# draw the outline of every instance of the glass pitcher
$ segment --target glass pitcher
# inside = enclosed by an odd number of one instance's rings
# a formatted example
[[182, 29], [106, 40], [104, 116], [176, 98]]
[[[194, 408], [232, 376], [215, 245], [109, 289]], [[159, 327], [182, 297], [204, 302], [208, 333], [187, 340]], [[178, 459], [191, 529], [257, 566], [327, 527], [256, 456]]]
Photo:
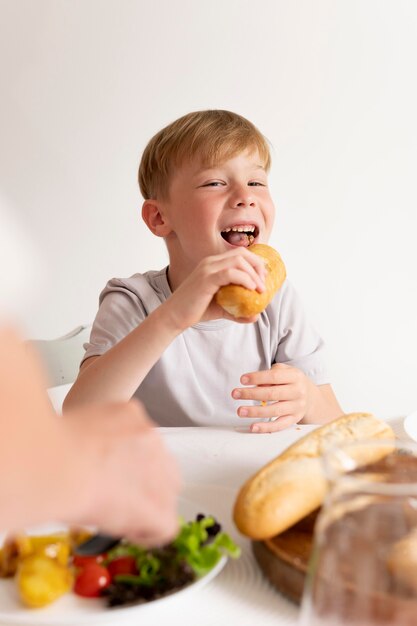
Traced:
[[302, 600], [300, 626], [374, 626], [384, 624], [403, 626], [417, 626], [417, 445], [408, 442], [394, 441], [379, 442], [375, 440], [348, 444], [331, 450], [324, 456], [324, 468], [331, 488], [316, 522], [313, 550]]

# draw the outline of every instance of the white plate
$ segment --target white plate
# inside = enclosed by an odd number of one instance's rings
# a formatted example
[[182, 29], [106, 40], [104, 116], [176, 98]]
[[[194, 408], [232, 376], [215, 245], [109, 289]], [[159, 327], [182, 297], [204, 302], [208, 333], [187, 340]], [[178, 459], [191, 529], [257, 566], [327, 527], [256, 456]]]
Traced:
[[[204, 586], [217, 576], [226, 564], [227, 558], [223, 556], [215, 567], [207, 574], [181, 590], [151, 602], [132, 606], [120, 607], [110, 609], [105, 607], [103, 600], [95, 599], [84, 599], [72, 593], [67, 594], [48, 607], [40, 609], [30, 609], [24, 608], [19, 600], [14, 580], [0, 580], [0, 624], [11, 626], [16, 624], [35, 626], [71, 626], [83, 624], [98, 624], [111, 621], [114, 625], [120, 621], [131, 617], [140, 620], [141, 624], [146, 624], [146, 615], [156, 611], [165, 610], [165, 605], [169, 603], [176, 606], [168, 606], [169, 610], [181, 611], [181, 604], [184, 595], [194, 592]], [[199, 501], [195, 501], [185, 494], [179, 503], [179, 512], [187, 521], [195, 518], [196, 513], [215, 514], [215, 512], [204, 509]], [[34, 531], [38, 534], [48, 533], [64, 528], [50, 525]], [[224, 521], [219, 519], [220, 524]]]
[[414, 412], [408, 415], [404, 420], [403, 425], [404, 429], [409, 436], [409, 437], [415, 441], [417, 441], [417, 411], [414, 411]]

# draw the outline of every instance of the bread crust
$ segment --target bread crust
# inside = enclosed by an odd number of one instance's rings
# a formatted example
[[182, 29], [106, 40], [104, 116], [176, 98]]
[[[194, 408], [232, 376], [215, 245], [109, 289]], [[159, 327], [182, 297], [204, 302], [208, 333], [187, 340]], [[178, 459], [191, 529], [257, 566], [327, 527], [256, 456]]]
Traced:
[[[351, 413], [343, 416], [315, 430], [293, 444], [277, 457], [262, 468], [244, 484], [238, 494], [234, 507], [233, 515], [235, 524], [242, 533], [253, 539], [261, 540], [270, 538], [284, 531], [312, 512], [322, 504], [327, 488], [327, 484], [322, 468], [321, 457], [326, 450], [335, 445], [368, 439], [392, 440], [396, 437], [388, 424], [367, 413]], [[365, 453], [363, 448], [358, 447], [356, 461], [361, 465], [377, 461], [391, 451], [388, 447], [383, 445], [373, 447], [372, 452]]]
[[255, 244], [247, 249], [265, 259], [265, 264], [267, 271], [265, 282], [265, 291], [261, 293], [255, 290], [250, 290], [238, 285], [228, 285], [220, 288], [216, 295], [216, 302], [230, 314], [237, 318], [251, 317], [262, 312], [270, 302], [283, 283], [286, 277], [286, 269], [281, 257], [277, 251], [271, 247], [265, 244]]

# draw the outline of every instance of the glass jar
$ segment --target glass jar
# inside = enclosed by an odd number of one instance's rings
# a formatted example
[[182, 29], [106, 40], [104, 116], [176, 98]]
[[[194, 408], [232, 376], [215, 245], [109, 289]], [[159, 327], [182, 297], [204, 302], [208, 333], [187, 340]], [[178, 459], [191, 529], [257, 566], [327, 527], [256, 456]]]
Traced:
[[324, 458], [324, 467], [330, 488], [316, 523], [313, 549], [302, 601], [300, 622], [301, 626], [371, 626], [385, 624], [408, 626], [417, 625], [417, 444], [398, 441], [380, 442], [376, 440], [349, 444], [328, 450]]

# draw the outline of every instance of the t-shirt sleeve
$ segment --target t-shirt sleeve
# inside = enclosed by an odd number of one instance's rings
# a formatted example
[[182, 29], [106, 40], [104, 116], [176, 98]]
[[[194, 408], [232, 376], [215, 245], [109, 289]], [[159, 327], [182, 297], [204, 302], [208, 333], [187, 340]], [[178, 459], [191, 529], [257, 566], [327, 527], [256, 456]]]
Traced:
[[278, 322], [278, 344], [275, 355], [275, 363], [283, 363], [297, 368], [302, 371], [317, 385], [330, 383], [326, 370], [324, 358], [324, 342], [320, 336], [308, 320], [302, 303], [298, 294], [292, 285], [287, 280], [284, 285], [280, 306]]
[[102, 355], [122, 339], [141, 323], [146, 317], [145, 307], [139, 297], [123, 280], [114, 278], [109, 281], [100, 295], [99, 302], [99, 308], [91, 330], [90, 341], [84, 345], [85, 353], [82, 362], [90, 357]]

